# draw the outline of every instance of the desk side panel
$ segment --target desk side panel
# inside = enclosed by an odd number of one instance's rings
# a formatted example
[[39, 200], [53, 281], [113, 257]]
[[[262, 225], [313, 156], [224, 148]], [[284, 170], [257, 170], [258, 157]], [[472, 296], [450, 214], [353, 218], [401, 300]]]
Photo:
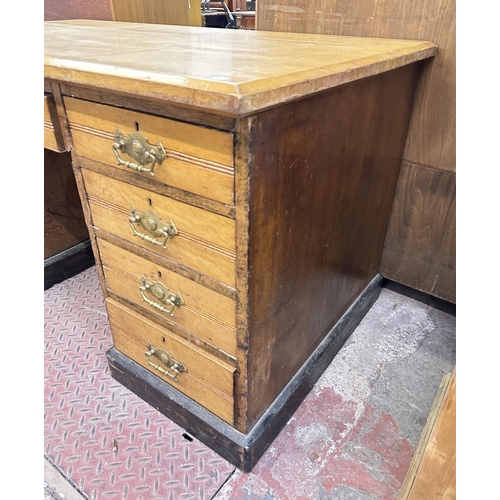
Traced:
[[414, 64], [393, 71], [347, 84], [327, 92], [261, 113], [254, 119], [251, 143], [253, 162], [250, 166], [249, 231], [249, 294], [248, 401], [247, 428], [251, 428], [262, 414], [377, 273], [397, 180], [420, 67]]

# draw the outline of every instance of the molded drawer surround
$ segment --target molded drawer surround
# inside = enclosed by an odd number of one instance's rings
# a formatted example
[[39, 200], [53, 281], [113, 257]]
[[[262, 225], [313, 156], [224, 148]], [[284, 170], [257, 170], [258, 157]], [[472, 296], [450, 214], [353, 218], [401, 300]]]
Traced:
[[[158, 316], [165, 325], [172, 323], [184, 329], [206, 342], [232, 356], [236, 355], [236, 302], [187, 278], [101, 239], [97, 239], [107, 288], [118, 295]], [[174, 307], [164, 302], [169, 292], [174, 297], [180, 297], [182, 304]], [[168, 293], [163, 289], [168, 287]]]
[[177, 336], [166, 328], [145, 318], [111, 298], [106, 298], [106, 305], [113, 334], [113, 338], [116, 348], [144, 367], [194, 400], [227, 422], [233, 425], [234, 403], [234, 367], [215, 357], [191, 343]]
[[44, 148], [57, 152], [62, 152], [66, 150], [60, 129], [60, 126], [57, 114], [56, 106], [53, 95], [45, 92], [44, 97]]
[[[226, 132], [173, 120], [167, 118], [73, 98], [65, 98], [64, 101], [71, 131], [74, 149], [76, 154], [116, 168], [133, 172], [173, 187], [230, 205], [234, 204], [234, 181], [233, 134]], [[146, 141], [149, 147], [157, 148], [160, 142], [166, 156], [160, 164], [155, 163], [153, 167], [153, 175], [146, 171], [139, 172], [133, 167], [118, 163], [117, 153], [124, 163], [135, 164], [134, 159], [125, 152], [113, 147], [116, 142], [117, 130], [124, 140], [137, 132]], [[150, 169], [152, 165], [148, 163], [145, 168]], [[140, 144], [135, 143], [140, 150]]]
[[[224, 283], [231, 287], [235, 287], [235, 220], [192, 206], [162, 195], [102, 175], [90, 170], [82, 169], [82, 173], [92, 214], [92, 221], [94, 226], [147, 249]], [[167, 228], [158, 235], [158, 229]]]

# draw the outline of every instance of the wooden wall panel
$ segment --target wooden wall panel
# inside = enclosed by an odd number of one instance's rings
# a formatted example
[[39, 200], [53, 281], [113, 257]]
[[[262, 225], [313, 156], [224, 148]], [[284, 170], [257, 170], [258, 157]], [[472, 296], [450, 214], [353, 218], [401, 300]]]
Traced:
[[129, 22], [139, 22], [157, 24], [182, 25], [198, 26], [202, 26], [201, 11], [201, 2], [186, 0], [112, 0], [114, 16], [115, 20]]
[[438, 53], [424, 74], [417, 97], [405, 154], [406, 159], [448, 170], [455, 170], [455, 0], [417, 0], [410, 2], [403, 0], [364, 0], [360, 2], [341, 0], [262, 0], [257, 3], [257, 29], [262, 30], [319, 33], [341, 35], [430, 40], [438, 45]]
[[[418, 179], [420, 194], [427, 203], [425, 210], [417, 210], [411, 204], [415, 197], [408, 196], [407, 190], [402, 186], [398, 189], [383, 256], [382, 274], [391, 279], [455, 303], [455, 249], [434, 237], [422, 239], [421, 230], [427, 224], [431, 233], [438, 235], [443, 229], [443, 214], [455, 212], [455, 190], [450, 188], [436, 200], [435, 187], [443, 182], [442, 172], [451, 173], [446, 179], [454, 184], [454, 174], [456, 165], [455, 92], [455, 63], [456, 11], [455, 0], [364, 0], [357, 2], [341, 0], [260, 0], [257, 4], [257, 30], [264, 30], [430, 40], [438, 45], [438, 53], [423, 73], [417, 94], [404, 154], [406, 165], [412, 164], [413, 173], [404, 179]], [[455, 221], [445, 228], [447, 242], [455, 241]], [[408, 222], [400, 219], [401, 214], [414, 213]]]
[[413, 288], [446, 300], [454, 301], [456, 281], [456, 256], [455, 249], [456, 237], [456, 192], [455, 173], [436, 170], [431, 168], [403, 162], [400, 173], [380, 269], [382, 275], [391, 277], [394, 281], [411, 284]]
[[84, 1], [78, 0], [44, 0], [44, 21], [54, 20], [77, 19], [110, 20], [113, 20], [110, 0], [88, 0]]

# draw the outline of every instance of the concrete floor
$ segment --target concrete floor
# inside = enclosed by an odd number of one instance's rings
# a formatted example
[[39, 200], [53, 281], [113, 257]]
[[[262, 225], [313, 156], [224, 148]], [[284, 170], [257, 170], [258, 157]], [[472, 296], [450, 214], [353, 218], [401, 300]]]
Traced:
[[[118, 498], [142, 500], [165, 500], [187, 498], [210, 500], [396, 500], [443, 375], [454, 370], [455, 362], [455, 316], [391, 290], [383, 288], [379, 298], [284, 429], [250, 474], [244, 474], [223, 461], [199, 462], [208, 476], [214, 476], [206, 464], [216, 463], [218, 483], [209, 488], [185, 476], [182, 493], [177, 483], [156, 480], [154, 493], [147, 479], [135, 490], [129, 482], [122, 490], [89, 486], [98, 483], [96, 470], [90, 467], [83, 477], [77, 476], [77, 469], [69, 465], [71, 460], [78, 461], [78, 456], [66, 456], [49, 443], [57, 441], [59, 431], [47, 423], [46, 428], [44, 499], [65, 498], [70, 500]], [[47, 352], [59, 329], [78, 331], [77, 322], [85, 320], [85, 315], [110, 338], [95, 271], [91, 269], [45, 292], [47, 323]], [[64, 315], [64, 308], [73, 311], [82, 300], [83, 290], [94, 300], [85, 302], [77, 316], [69, 312], [65, 324], [50, 319], [50, 314]], [[168, 464], [169, 454], [157, 458], [158, 465], [173, 470], [176, 462]], [[184, 454], [189, 455], [189, 446], [204, 454], [203, 444], [185, 442]], [[125, 428], [121, 431], [125, 440], [131, 431], [125, 426], [133, 417], [124, 416]], [[47, 375], [46, 400], [49, 396], [52, 375]], [[163, 426], [172, 426], [167, 432], [177, 432], [173, 424], [159, 420]], [[46, 421], [50, 421], [52, 406], [47, 402]], [[151, 418], [161, 419], [154, 409], [148, 408]], [[119, 396], [133, 398], [123, 387]], [[71, 434], [64, 446], [72, 447]], [[61, 402], [58, 407], [62, 416], [65, 410]], [[77, 449], [79, 437], [75, 437], [74, 449]], [[130, 477], [134, 474], [134, 469], [129, 467]], [[82, 428], [79, 436], [88, 431]], [[103, 377], [106, 366], [102, 364]], [[154, 446], [162, 445], [160, 439]]]

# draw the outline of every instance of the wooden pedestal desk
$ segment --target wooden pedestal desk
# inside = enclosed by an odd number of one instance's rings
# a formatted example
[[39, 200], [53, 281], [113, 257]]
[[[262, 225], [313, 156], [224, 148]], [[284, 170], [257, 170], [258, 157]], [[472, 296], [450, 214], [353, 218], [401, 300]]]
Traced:
[[97, 21], [56, 21], [45, 23], [45, 79], [54, 91], [56, 105], [71, 147], [73, 163], [109, 317], [114, 345], [107, 355], [112, 376], [236, 466], [248, 472], [278, 434], [377, 297], [381, 280], [378, 268], [418, 78], [423, 62], [438, 50], [429, 42], [281, 33]]

